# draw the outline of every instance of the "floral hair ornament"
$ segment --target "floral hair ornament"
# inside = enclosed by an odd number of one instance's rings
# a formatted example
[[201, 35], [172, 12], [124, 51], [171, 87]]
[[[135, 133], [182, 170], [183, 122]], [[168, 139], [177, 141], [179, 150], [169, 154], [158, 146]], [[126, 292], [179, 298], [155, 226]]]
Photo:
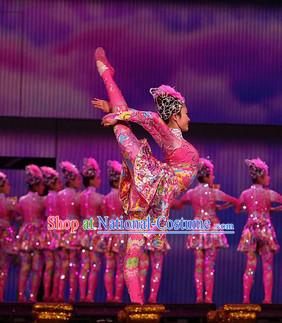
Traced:
[[249, 173], [251, 177], [251, 178], [255, 179], [265, 174], [268, 174], [268, 165], [264, 162], [258, 157], [255, 159], [246, 159], [245, 162], [249, 169]]
[[164, 120], [168, 120], [173, 114], [178, 114], [185, 103], [185, 100], [181, 93], [176, 91], [175, 89], [167, 85], [162, 85], [157, 88], [151, 88], [150, 90], [150, 94], [152, 95], [156, 105], [158, 115]]

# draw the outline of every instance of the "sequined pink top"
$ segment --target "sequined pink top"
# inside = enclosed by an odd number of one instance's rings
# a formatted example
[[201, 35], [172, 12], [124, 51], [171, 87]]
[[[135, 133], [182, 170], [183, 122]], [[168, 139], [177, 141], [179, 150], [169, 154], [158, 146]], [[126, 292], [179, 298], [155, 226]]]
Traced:
[[11, 200], [6, 197], [5, 194], [1, 193], [0, 196], [0, 226], [3, 227], [8, 227], [10, 224], [10, 211], [14, 209], [14, 206]]
[[194, 210], [196, 216], [203, 217], [209, 215], [216, 214], [216, 202], [219, 201], [225, 202], [229, 202], [233, 204], [237, 204], [237, 199], [229, 195], [218, 189], [211, 188], [208, 184], [198, 184], [194, 189], [190, 189], [181, 199], [182, 202], [191, 204]]
[[112, 188], [110, 192], [104, 197], [103, 203], [104, 215], [109, 216], [110, 218], [114, 219], [121, 216], [124, 213], [123, 210], [119, 197], [119, 189]]
[[79, 219], [79, 213], [80, 215], [79, 208], [79, 193], [73, 188], [71, 188], [67, 187], [59, 192], [58, 195], [58, 205], [61, 219], [70, 219], [68, 220], [75, 219]]
[[95, 220], [97, 216], [103, 216], [102, 211], [103, 195], [97, 192], [96, 193], [96, 188], [90, 186], [80, 193], [80, 209], [81, 217], [85, 219], [88, 219], [92, 217], [94, 221], [94, 225], [96, 225]]
[[29, 192], [29, 193], [19, 199], [18, 206], [18, 208], [20, 212], [23, 217], [23, 222], [26, 223], [34, 223], [32, 224], [41, 223], [44, 219], [44, 206], [43, 197], [39, 196], [37, 192]]
[[45, 197], [44, 201], [45, 211], [45, 215], [46, 217], [51, 216], [60, 216], [60, 212], [58, 200], [58, 192], [54, 191], [49, 191], [48, 195]]
[[248, 219], [248, 223], [261, 222], [261, 221], [270, 220], [269, 212], [271, 207], [272, 202], [282, 203], [282, 195], [272, 190], [264, 188], [262, 185], [252, 185], [248, 190], [243, 191], [239, 199], [239, 204], [242, 209], [247, 211], [249, 216]]

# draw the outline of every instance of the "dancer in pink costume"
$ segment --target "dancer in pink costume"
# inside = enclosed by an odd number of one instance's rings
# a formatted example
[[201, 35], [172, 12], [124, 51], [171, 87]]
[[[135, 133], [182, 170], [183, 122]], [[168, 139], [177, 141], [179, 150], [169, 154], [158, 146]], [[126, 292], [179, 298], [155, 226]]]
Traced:
[[11, 261], [11, 257], [15, 252], [15, 235], [13, 227], [11, 225], [11, 220], [13, 216], [13, 212], [15, 209], [15, 201], [6, 197], [10, 192], [10, 184], [8, 180], [7, 175], [0, 171], [0, 248], [1, 252], [0, 257], [0, 302], [4, 302], [4, 292], [5, 288], [8, 278], [8, 273]]
[[[66, 276], [69, 271], [69, 283], [70, 287], [69, 294], [69, 301], [74, 303], [76, 296], [78, 280], [79, 262], [80, 239], [79, 235], [75, 231], [73, 234], [70, 230], [62, 233], [61, 237], [60, 246], [61, 250], [60, 254], [61, 258], [61, 264], [59, 288], [59, 293], [58, 297], [60, 301], [64, 301], [65, 286]], [[58, 193], [58, 205], [60, 212], [60, 218], [63, 220], [79, 220], [80, 209], [79, 200], [79, 192], [77, 191], [81, 186], [81, 177], [78, 170], [75, 165], [68, 161], [64, 161], [59, 164], [65, 181], [65, 188]]]
[[[101, 109], [105, 112], [112, 112], [103, 118], [103, 124], [107, 126], [114, 125], [114, 132], [123, 156], [123, 169], [120, 187], [120, 196], [125, 214], [130, 219], [144, 219], [149, 214], [153, 221], [162, 214], [166, 219], [169, 215], [170, 204], [173, 200], [175, 195], [187, 189], [197, 173], [198, 167], [198, 154], [195, 148], [182, 137], [182, 131], [187, 131], [189, 120], [184, 99], [179, 92], [168, 86], [163, 85], [150, 91], [155, 101], [158, 113], [140, 111], [129, 109], [122, 95], [113, 78], [114, 71], [108, 62], [103, 49], [99, 48], [94, 52], [99, 73], [103, 80], [109, 97], [110, 104], [104, 101], [96, 100], [92, 102], [94, 106]], [[140, 260], [145, 242], [144, 236], [137, 233], [128, 237], [127, 249], [125, 259], [125, 280], [132, 302], [144, 304], [140, 281]], [[138, 140], [133, 133], [126, 121], [137, 123], [150, 133], [165, 153], [165, 164], [153, 157], [149, 146], [146, 140]], [[164, 231], [160, 234], [148, 234], [146, 240], [155, 248], [163, 250], [166, 241]]]
[[[122, 298], [124, 286], [124, 281], [123, 272], [125, 251], [127, 238], [126, 235], [118, 234], [114, 234], [109, 237], [106, 255], [106, 268], [104, 276], [104, 279], [107, 296], [107, 302], [115, 302], [122, 303]], [[122, 166], [118, 161], [112, 161], [110, 160], [107, 162], [109, 182], [112, 190], [104, 197], [104, 210], [103, 215], [107, 216], [112, 219], [120, 218], [124, 214], [119, 197], [119, 185]], [[114, 272], [115, 274], [115, 297], [113, 292], [114, 278]]]
[[[216, 202], [227, 202], [228, 205], [224, 204], [224, 208], [231, 205], [237, 206], [237, 199], [229, 195], [218, 189], [213, 188], [214, 182], [214, 166], [210, 160], [202, 158], [200, 158], [200, 168], [197, 175], [199, 183], [194, 189], [188, 190], [186, 194], [184, 194], [177, 206], [178, 208], [187, 203], [191, 204], [195, 213], [194, 220], [210, 220], [210, 231], [219, 231], [215, 228], [220, 222], [216, 214], [217, 207]], [[200, 303], [204, 302], [209, 303], [213, 303], [213, 293], [215, 270], [215, 264], [217, 252], [219, 248], [224, 248], [228, 247], [228, 243], [225, 234], [206, 234], [194, 234], [188, 235], [187, 242], [187, 249], [194, 249], [195, 257], [195, 271], [194, 275], [195, 281], [197, 298], [195, 302]], [[205, 300], [203, 297], [203, 289], [204, 290]]]
[[261, 256], [263, 268], [263, 279], [265, 295], [263, 303], [272, 303], [273, 273], [273, 259], [274, 253], [278, 251], [279, 247], [274, 228], [271, 222], [270, 213], [272, 202], [282, 203], [282, 196], [274, 191], [264, 187], [268, 187], [270, 180], [268, 171], [268, 167], [260, 158], [245, 161], [249, 169], [249, 173], [252, 180], [253, 184], [249, 189], [243, 191], [239, 199], [239, 204], [238, 211], [241, 210], [248, 212], [248, 219], [243, 231], [238, 248], [238, 250], [246, 253], [247, 260], [245, 272], [243, 278], [243, 303], [250, 303], [250, 294], [254, 279], [254, 274], [256, 269], [257, 259], [257, 254]]
[[[83, 229], [81, 243], [82, 247], [81, 260], [81, 269], [79, 278], [80, 292], [80, 301], [93, 302], [98, 281], [98, 275], [101, 268], [101, 258], [105, 250], [105, 244], [103, 236], [97, 234], [97, 216], [102, 216], [102, 205], [104, 196], [95, 190], [101, 185], [100, 168], [97, 162], [94, 158], [84, 158], [82, 173], [85, 190], [81, 192], [80, 199], [80, 211], [82, 219], [88, 219], [92, 218], [93, 227], [86, 227], [84, 231]], [[87, 282], [88, 284], [88, 292], [87, 289]]]
[[[60, 278], [61, 260], [59, 247], [60, 239], [60, 230], [51, 230], [53, 231], [46, 230], [44, 254], [45, 260], [44, 285], [44, 301], [58, 301], [58, 289]], [[62, 188], [62, 183], [59, 176], [59, 173], [55, 170], [53, 168], [44, 166], [41, 169], [43, 175], [44, 183], [47, 189], [48, 189], [48, 193], [44, 200], [45, 210], [45, 214], [46, 218], [50, 216], [59, 216], [60, 212], [58, 204], [58, 193]], [[51, 290], [51, 283], [52, 285], [52, 293]], [[53, 278], [53, 285], [52, 282], [52, 276]]]
[[18, 300], [21, 302], [26, 301], [25, 297], [26, 285], [30, 271], [32, 274], [31, 292], [29, 296], [29, 301], [33, 302], [37, 300], [37, 295], [42, 275], [43, 265], [43, 253], [45, 232], [47, 229], [44, 222], [44, 206], [43, 199], [40, 195], [44, 193], [44, 188], [42, 172], [38, 166], [31, 164], [26, 167], [26, 181], [29, 187], [29, 191], [27, 195], [20, 197], [18, 205], [18, 210], [22, 216], [23, 222], [19, 231], [18, 240], [19, 249], [21, 253], [21, 266], [19, 280]]

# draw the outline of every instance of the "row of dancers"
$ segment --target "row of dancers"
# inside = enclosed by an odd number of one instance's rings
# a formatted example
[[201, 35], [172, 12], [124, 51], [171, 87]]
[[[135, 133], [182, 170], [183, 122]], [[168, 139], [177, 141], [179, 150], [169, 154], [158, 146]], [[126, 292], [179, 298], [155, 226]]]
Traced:
[[[28, 187], [28, 193], [19, 198], [18, 202], [5, 196], [10, 192], [10, 185], [6, 174], [0, 172], [0, 238], [1, 258], [0, 291], [0, 300], [4, 301], [4, 291], [12, 255], [19, 254], [21, 259], [18, 290], [18, 298], [19, 302], [36, 301], [41, 280], [43, 274], [44, 296], [44, 301], [64, 301], [66, 289], [66, 280], [69, 275], [69, 302], [75, 302], [78, 282], [79, 286], [80, 301], [93, 302], [99, 272], [101, 267], [102, 255], [106, 260], [106, 267], [104, 278], [107, 295], [107, 301], [121, 302], [124, 288], [123, 273], [123, 261], [126, 243], [126, 236], [117, 235], [107, 236], [99, 235], [96, 230], [84, 231], [81, 226], [75, 233], [68, 230], [48, 230], [47, 220], [49, 216], [58, 217], [62, 220], [76, 219], [81, 222], [86, 218], [93, 218], [96, 226], [97, 216], [106, 215], [110, 217], [116, 217], [122, 215], [122, 210], [118, 195], [119, 178], [121, 171], [121, 164], [116, 161], [107, 161], [108, 174], [111, 191], [105, 196], [96, 191], [101, 182], [99, 165], [94, 158], [85, 158], [81, 175], [74, 164], [66, 160], [60, 164], [65, 183], [64, 189], [59, 173], [54, 168], [31, 165], [26, 166], [26, 180]], [[21, 222], [17, 235], [11, 223], [12, 218], [17, 218]], [[30, 293], [28, 294], [27, 281], [31, 273], [31, 284]], [[83, 191], [79, 192], [82, 180], [85, 187]], [[115, 284], [115, 295], [113, 288]]]
[[[82, 173], [83, 182], [86, 188], [80, 192], [81, 176], [74, 164], [62, 161], [61, 167], [65, 182], [64, 189], [58, 172], [51, 168], [32, 165], [26, 166], [26, 177], [30, 193], [21, 197], [18, 202], [5, 196], [10, 190], [8, 178], [4, 173], [0, 172], [1, 250], [5, 257], [1, 257], [0, 277], [1, 301], [4, 301], [4, 292], [11, 256], [17, 252], [21, 257], [21, 267], [19, 281], [19, 301], [26, 301], [27, 290], [26, 285], [29, 272], [32, 271], [32, 283], [29, 301], [36, 301], [40, 281], [43, 275], [44, 301], [64, 301], [65, 283], [68, 273], [70, 281], [69, 300], [75, 302], [77, 282], [79, 285], [79, 300], [92, 302], [98, 282], [97, 278], [101, 267], [102, 256], [106, 259], [104, 282], [108, 301], [122, 302], [124, 285], [123, 270], [126, 247], [127, 235], [97, 235], [96, 232], [79, 230], [75, 233], [56, 230], [48, 231], [46, 222], [47, 216], [58, 216], [62, 219], [83, 219], [92, 217], [97, 226], [97, 215], [106, 215], [113, 219], [123, 214], [118, 190], [122, 165], [116, 161], [108, 161], [108, 173], [111, 189], [110, 193], [104, 196], [96, 191], [101, 182], [99, 165], [94, 158], [86, 158], [84, 162]], [[282, 202], [282, 196], [269, 189], [268, 166], [258, 158], [246, 161], [253, 184], [250, 189], [243, 192], [238, 200], [214, 187], [214, 166], [210, 160], [201, 158], [197, 175], [198, 185], [194, 188], [189, 190], [179, 199], [172, 201], [172, 208], [179, 210], [186, 204], [191, 204], [194, 210], [196, 220], [210, 220], [211, 224], [210, 230], [213, 231], [220, 222], [215, 212], [234, 205], [237, 212], [246, 210], [249, 216], [241, 237], [238, 250], [246, 252], [247, 262], [243, 279], [244, 291], [243, 302], [248, 304], [256, 266], [256, 252], [262, 256], [265, 294], [264, 303], [271, 303], [273, 279], [273, 255], [279, 248], [275, 232], [269, 216], [270, 211], [280, 211], [281, 207], [271, 208], [271, 202]], [[201, 234], [188, 234], [186, 247], [195, 251], [195, 280], [197, 303], [212, 301], [217, 250], [229, 247], [225, 234]], [[147, 240], [140, 261], [140, 276], [143, 298], [149, 263], [149, 254], [152, 265], [151, 292], [148, 302], [156, 302], [161, 279], [163, 259], [165, 252], [171, 248], [164, 235], [162, 247], [154, 249]], [[15, 215], [23, 220], [17, 236], [10, 222]], [[226, 202], [221, 205], [216, 202]]]
[[[209, 219], [214, 226], [219, 222], [216, 213], [217, 209], [228, 207], [230, 203], [236, 206], [237, 211], [244, 210], [248, 212], [248, 220], [243, 232], [238, 249], [246, 253], [247, 263], [243, 279], [244, 291], [243, 302], [250, 303], [250, 294], [256, 263], [256, 255], [261, 254], [263, 261], [265, 294], [264, 303], [270, 303], [272, 295], [272, 276], [273, 256], [279, 247], [269, 215], [272, 202], [282, 203], [281, 195], [267, 188], [269, 179], [267, 165], [258, 158], [247, 161], [253, 184], [250, 189], [243, 192], [238, 200], [213, 187], [214, 172], [212, 163], [205, 159], [200, 159], [197, 150], [183, 138], [182, 132], [188, 131], [189, 123], [188, 110], [183, 96], [173, 88], [164, 85], [150, 90], [158, 112], [140, 111], [129, 108], [120, 90], [114, 80], [114, 70], [108, 61], [103, 49], [98, 48], [95, 53], [96, 64], [107, 91], [109, 101], [96, 99], [92, 101], [94, 107], [100, 109], [107, 114], [102, 121], [103, 126], [112, 126], [122, 157], [122, 166], [119, 166], [119, 180], [114, 181], [115, 196], [119, 209], [108, 214], [120, 215], [121, 212], [127, 219], [144, 219], [149, 215], [154, 222], [160, 215], [168, 219], [170, 208], [180, 208], [186, 203], [190, 203], [194, 209], [196, 219]], [[29, 300], [36, 300], [43, 267], [43, 254], [45, 261], [44, 284], [44, 300], [63, 301], [67, 274], [69, 277], [69, 301], [75, 302], [78, 282], [81, 301], [93, 301], [97, 282], [97, 274], [101, 265], [101, 253], [106, 255], [105, 285], [108, 301], [122, 301], [117, 292], [124, 279], [132, 302], [141, 304], [145, 302], [144, 291], [149, 261], [151, 261], [152, 271], [149, 302], [156, 303], [161, 279], [164, 253], [171, 248], [164, 232], [144, 235], [138, 231], [125, 237], [120, 236], [104, 237], [94, 231], [88, 232], [79, 228], [76, 233], [46, 230], [42, 221], [42, 211], [45, 205], [45, 215], [59, 215], [63, 219], [79, 219], [80, 215], [91, 217], [104, 212], [107, 199], [96, 192], [100, 176], [99, 168], [93, 157], [85, 160], [82, 172], [84, 184], [87, 188], [81, 193], [77, 192], [81, 181], [79, 172], [75, 166], [69, 162], [60, 163], [66, 186], [61, 190], [58, 172], [50, 169], [44, 176], [44, 170], [32, 165], [27, 168], [27, 178], [30, 192], [18, 201], [16, 208], [25, 220], [19, 231], [16, 244], [21, 252], [21, 266], [19, 284], [19, 300], [24, 302], [26, 295], [26, 285], [28, 274], [32, 271], [32, 285]], [[229, 245], [223, 234], [215, 234], [188, 235], [187, 247], [195, 251], [195, 280], [197, 292], [197, 302], [212, 302], [214, 279], [214, 266], [218, 249]], [[153, 156], [146, 139], [139, 140], [135, 136], [128, 122], [138, 123], [150, 133], [165, 154], [165, 162], [161, 162]], [[44, 189], [43, 181], [48, 178], [50, 182], [48, 195], [42, 200], [40, 196]], [[112, 291], [114, 266], [118, 267], [115, 272], [123, 272], [122, 276], [116, 274], [116, 296]], [[196, 176], [199, 182], [196, 188], [188, 190]], [[7, 238], [10, 228], [6, 222], [6, 228], [0, 232]], [[54, 268], [53, 287], [50, 292], [52, 267]], [[225, 201], [226, 205], [217, 205], [216, 201]], [[272, 211], [281, 209], [275, 207]], [[181, 193], [185, 194], [179, 199]]]

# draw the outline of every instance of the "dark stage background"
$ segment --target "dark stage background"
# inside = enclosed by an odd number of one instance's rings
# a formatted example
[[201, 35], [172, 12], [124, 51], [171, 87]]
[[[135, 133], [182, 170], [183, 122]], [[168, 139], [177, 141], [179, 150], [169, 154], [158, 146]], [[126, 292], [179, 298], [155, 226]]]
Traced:
[[[90, 99], [94, 97], [106, 97], [103, 85], [97, 74], [93, 59], [93, 51], [98, 46], [104, 46], [116, 70], [116, 77], [130, 106], [139, 109], [152, 109], [152, 100], [147, 90], [163, 83], [174, 86], [185, 95], [189, 107], [192, 124], [187, 137], [198, 149], [202, 157], [210, 156], [215, 165], [216, 180], [224, 191], [235, 196], [250, 185], [244, 159], [259, 156], [269, 164], [272, 179], [271, 188], [282, 193], [281, 173], [282, 145], [282, 13], [281, 7], [255, 6], [240, 4], [229, 6], [223, 2], [212, 5], [181, 2], [69, 1], [0, 1], [0, 153], [1, 169], [8, 173], [12, 186], [12, 195], [26, 194], [22, 158], [35, 158], [39, 161], [45, 158], [57, 164], [66, 158], [81, 166], [83, 157], [94, 156], [102, 166], [103, 180], [100, 191], [106, 194], [109, 190], [106, 175], [105, 163], [107, 159], [121, 159], [111, 130], [101, 128], [99, 119], [102, 115], [90, 108]], [[236, 215], [232, 209], [220, 212], [221, 222], [235, 223], [235, 236], [228, 236], [230, 248], [219, 252], [216, 265], [216, 275], [214, 299], [217, 304], [242, 302], [242, 278], [245, 262], [244, 255], [236, 251], [242, 229], [246, 219], [246, 215]], [[167, 303], [189, 303], [195, 301], [195, 292], [193, 276], [194, 264], [193, 253], [185, 250], [185, 236], [168, 236], [173, 249], [166, 255], [159, 301]], [[273, 303], [282, 303], [282, 256], [280, 251], [275, 257]], [[5, 294], [9, 300], [16, 300], [18, 263], [11, 268], [10, 283]], [[261, 266], [259, 262], [255, 285], [252, 292], [252, 301], [262, 302], [263, 294]], [[282, 242], [282, 227], [281, 212], [272, 216], [280, 245]], [[172, 216], [192, 218], [192, 210], [188, 207], [179, 213], [172, 212]], [[102, 277], [97, 294], [97, 301], [105, 301]], [[154, 154], [161, 156], [158, 147], [151, 141]], [[148, 135], [136, 126], [136, 131], [140, 137]]]

